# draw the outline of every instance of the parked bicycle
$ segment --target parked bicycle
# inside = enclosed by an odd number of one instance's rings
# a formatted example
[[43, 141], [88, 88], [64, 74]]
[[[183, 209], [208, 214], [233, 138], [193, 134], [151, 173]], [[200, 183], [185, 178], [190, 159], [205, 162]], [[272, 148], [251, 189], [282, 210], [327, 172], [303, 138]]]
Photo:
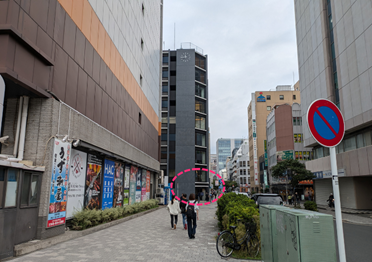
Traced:
[[[240, 250], [241, 248], [246, 249], [249, 257], [254, 258], [258, 257], [260, 249], [260, 243], [258, 238], [256, 234], [257, 225], [253, 219], [248, 221], [244, 221], [245, 229], [246, 227], [246, 232], [241, 239], [237, 240], [235, 232], [236, 226], [230, 226], [230, 228], [234, 232], [232, 233], [228, 230], [223, 231], [218, 234], [218, 237], [216, 242], [216, 246], [218, 254], [222, 257], [230, 257], [234, 250]], [[238, 223], [244, 220], [240, 219], [236, 221], [239, 222]]]

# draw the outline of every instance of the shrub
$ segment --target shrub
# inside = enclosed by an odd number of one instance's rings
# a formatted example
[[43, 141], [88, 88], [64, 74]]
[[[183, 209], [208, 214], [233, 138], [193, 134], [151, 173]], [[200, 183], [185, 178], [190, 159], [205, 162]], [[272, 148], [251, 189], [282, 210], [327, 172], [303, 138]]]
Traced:
[[304, 204], [305, 209], [308, 210], [314, 211], [318, 211], [317, 208], [317, 204], [313, 201], [306, 201]]
[[72, 229], [77, 230], [81, 230], [98, 225], [102, 223], [106, 223], [123, 217], [132, 214], [153, 208], [158, 206], [158, 200], [153, 199], [147, 200], [140, 203], [136, 203], [133, 205], [129, 205], [122, 207], [113, 208], [109, 208], [104, 210], [95, 210], [85, 209], [79, 212], [74, 213], [72, 221]]

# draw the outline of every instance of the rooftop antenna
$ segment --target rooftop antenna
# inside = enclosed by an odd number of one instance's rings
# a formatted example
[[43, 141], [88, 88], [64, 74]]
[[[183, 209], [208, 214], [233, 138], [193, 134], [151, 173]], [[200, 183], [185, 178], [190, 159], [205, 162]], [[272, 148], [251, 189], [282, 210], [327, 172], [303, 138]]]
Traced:
[[175, 46], [176, 44], [176, 23], [174, 23], [174, 50], [176, 50]]

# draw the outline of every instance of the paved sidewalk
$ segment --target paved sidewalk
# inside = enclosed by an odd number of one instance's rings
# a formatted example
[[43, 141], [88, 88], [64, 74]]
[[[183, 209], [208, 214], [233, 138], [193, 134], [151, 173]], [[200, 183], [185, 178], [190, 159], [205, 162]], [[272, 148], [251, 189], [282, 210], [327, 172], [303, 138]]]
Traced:
[[[176, 230], [171, 230], [169, 212], [163, 208], [153, 212], [92, 234], [69, 241], [10, 260], [13, 261], [33, 262], [52, 261], [77, 261], [81, 262], [86, 261], [154, 261], [171, 261], [175, 262], [180, 261], [222, 261], [216, 250], [216, 242], [215, 237], [218, 231], [217, 225], [217, 221], [215, 217], [216, 203], [200, 207], [200, 211], [198, 225], [196, 232], [196, 239], [189, 240], [187, 231], [182, 229], [182, 215], [178, 216], [178, 226]], [[241, 261], [230, 258], [229, 261]]]

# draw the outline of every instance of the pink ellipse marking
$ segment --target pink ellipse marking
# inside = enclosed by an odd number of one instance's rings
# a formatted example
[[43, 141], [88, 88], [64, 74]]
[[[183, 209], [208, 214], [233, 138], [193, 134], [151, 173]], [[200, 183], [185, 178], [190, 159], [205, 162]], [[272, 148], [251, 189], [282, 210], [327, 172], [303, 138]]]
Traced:
[[[222, 184], [225, 185], [225, 183], [221, 176], [215, 172], [214, 171], [203, 168], [193, 168], [191, 169], [187, 169], [177, 174], [172, 180], [173, 183], [178, 177], [184, 173], [192, 171], [196, 171], [201, 170], [213, 173], [213, 174], [217, 174], [215, 175], [222, 180]], [[181, 201], [182, 203], [187, 204], [200, 206], [204, 205], [208, 205], [215, 202], [224, 195], [221, 193], [218, 197], [210, 202], [194, 204], [195, 203], [189, 203], [186, 201], [182, 200], [177, 196], [175, 196], [176, 199]], [[172, 189], [171, 191], [174, 196], [175, 194], [173, 190]], [[174, 187], [172, 182], [170, 188]], [[223, 187], [223, 192], [225, 191], [225, 187]]]

